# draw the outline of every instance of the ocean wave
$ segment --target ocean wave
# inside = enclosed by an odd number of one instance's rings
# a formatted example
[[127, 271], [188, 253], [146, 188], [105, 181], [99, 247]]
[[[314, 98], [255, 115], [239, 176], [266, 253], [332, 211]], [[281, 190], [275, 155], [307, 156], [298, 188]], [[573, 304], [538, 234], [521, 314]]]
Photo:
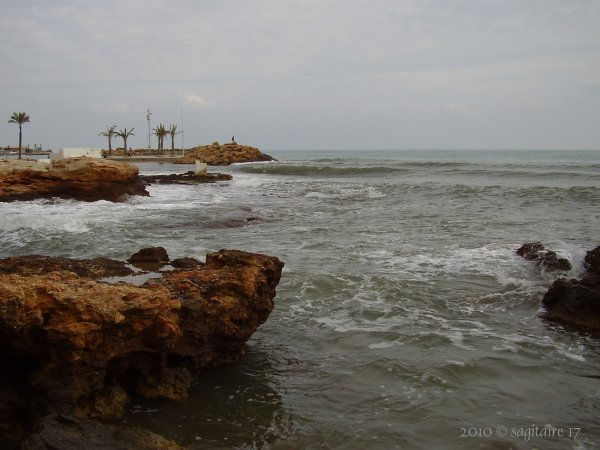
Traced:
[[269, 165], [255, 165], [239, 166], [234, 169], [237, 171], [247, 173], [258, 174], [309, 177], [336, 176], [340, 177], [349, 176], [355, 176], [382, 175], [406, 172], [409, 170], [401, 167], [380, 166], [360, 167], [355, 166], [349, 167], [338, 167], [331, 165], [307, 165], [275, 164]]
[[588, 167], [580, 166], [573, 167], [571, 171], [563, 167], [551, 170], [543, 166], [527, 166], [484, 164], [467, 162], [413, 161], [378, 161], [376, 165], [369, 165], [360, 160], [340, 159], [320, 159], [322, 160], [295, 162], [297, 163], [248, 164], [231, 168], [235, 171], [250, 174], [257, 174], [281, 176], [312, 177], [339, 177], [382, 176], [398, 174], [420, 174], [428, 172], [435, 175], [481, 176], [499, 178], [518, 178], [542, 180], [553, 180], [557, 178], [584, 179], [595, 181], [600, 181], [600, 173], [590, 171]]
[[560, 177], [565, 178], [588, 178], [600, 180], [600, 174], [596, 173], [584, 172], [549, 171], [542, 168], [537, 170], [519, 170], [507, 169], [499, 167], [483, 167], [479, 168], [469, 168], [469, 170], [464, 170], [456, 171], [463, 175], [481, 175], [499, 177], [532, 178], [538, 179], [543, 178], [552, 179]]

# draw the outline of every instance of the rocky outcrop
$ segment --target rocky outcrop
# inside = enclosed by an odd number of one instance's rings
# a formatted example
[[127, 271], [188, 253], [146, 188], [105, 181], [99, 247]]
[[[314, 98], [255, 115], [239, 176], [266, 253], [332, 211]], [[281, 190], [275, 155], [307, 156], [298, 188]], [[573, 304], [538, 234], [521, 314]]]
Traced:
[[571, 263], [566, 258], [559, 258], [555, 251], [546, 250], [542, 243], [538, 242], [533, 242], [531, 243], [527, 243], [516, 250], [516, 254], [530, 261], [536, 261], [538, 265], [548, 271], [569, 271], [572, 267]]
[[270, 156], [262, 153], [259, 149], [255, 147], [238, 145], [237, 143], [229, 143], [221, 145], [215, 141], [212, 145], [200, 146], [185, 151], [185, 156], [175, 161], [176, 163], [187, 164], [192, 164], [197, 160], [204, 162], [210, 165], [228, 165], [233, 163], [270, 161], [275, 160]]
[[202, 175], [198, 175], [192, 170], [182, 174], [154, 175], [143, 175], [139, 178], [146, 184], [182, 184], [187, 185], [209, 183], [214, 183], [220, 181], [228, 181], [234, 179], [231, 175], [219, 173], [207, 173]]
[[99, 279], [124, 272], [118, 262], [59, 259], [38, 256], [21, 258], [22, 265], [14, 258], [0, 260], [0, 367], [0, 426], [18, 434], [17, 424], [29, 430], [38, 417], [51, 413], [87, 418], [108, 418], [122, 414], [132, 396], [169, 399], [184, 399], [196, 373], [204, 367], [237, 361], [243, 353], [245, 344], [252, 334], [269, 316], [283, 264], [275, 257], [232, 250], [221, 251], [207, 255], [206, 263], [162, 273], [162, 277], [137, 286], [121, 282], [110, 284]]
[[68, 158], [48, 163], [23, 160], [6, 160], [0, 161], [0, 201], [29, 200], [41, 198], [59, 198], [89, 201], [106, 200], [115, 202], [123, 199], [124, 195], [149, 195], [143, 183], [138, 176], [139, 169], [132, 165], [100, 159], [80, 157], [82, 158]]
[[581, 280], [571, 279], [560, 279], [555, 281], [544, 296], [542, 302], [546, 318], [563, 323], [567, 325], [579, 327], [600, 334], [600, 245], [587, 253], [584, 259], [585, 272]]

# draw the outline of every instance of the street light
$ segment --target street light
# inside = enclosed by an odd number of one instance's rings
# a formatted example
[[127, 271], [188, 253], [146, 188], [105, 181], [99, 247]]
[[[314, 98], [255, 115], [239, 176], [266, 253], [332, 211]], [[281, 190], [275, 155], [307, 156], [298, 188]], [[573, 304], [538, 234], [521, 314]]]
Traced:
[[151, 148], [151, 116], [152, 114], [150, 110], [148, 108], [146, 111], [146, 119], [148, 123], [148, 150], [152, 149]]

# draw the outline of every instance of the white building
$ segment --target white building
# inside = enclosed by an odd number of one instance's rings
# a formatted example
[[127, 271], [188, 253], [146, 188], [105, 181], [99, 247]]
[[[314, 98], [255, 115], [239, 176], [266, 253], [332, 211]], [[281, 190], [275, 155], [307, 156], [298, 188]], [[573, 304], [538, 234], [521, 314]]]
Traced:
[[81, 157], [102, 158], [102, 150], [98, 148], [61, 148], [58, 153], [50, 155], [52, 160], [58, 160], [66, 158], [75, 157]]

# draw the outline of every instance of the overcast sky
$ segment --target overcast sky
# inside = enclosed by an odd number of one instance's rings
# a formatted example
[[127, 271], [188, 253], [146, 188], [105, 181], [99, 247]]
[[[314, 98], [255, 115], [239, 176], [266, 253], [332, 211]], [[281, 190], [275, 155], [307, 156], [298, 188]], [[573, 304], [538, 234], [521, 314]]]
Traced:
[[24, 127], [24, 143], [58, 147], [106, 145], [97, 134], [107, 125], [136, 128], [129, 144], [137, 148], [147, 145], [146, 107], [153, 112], [152, 123], [179, 124], [182, 109], [186, 147], [230, 138], [266, 149], [500, 149], [505, 148], [600, 149], [600, 1], [596, 0], [220, 0], [40, 0], [0, 1], [0, 118], [0, 145], [17, 144], [17, 127], [6, 122], [13, 111], [27, 111], [32, 121]]

